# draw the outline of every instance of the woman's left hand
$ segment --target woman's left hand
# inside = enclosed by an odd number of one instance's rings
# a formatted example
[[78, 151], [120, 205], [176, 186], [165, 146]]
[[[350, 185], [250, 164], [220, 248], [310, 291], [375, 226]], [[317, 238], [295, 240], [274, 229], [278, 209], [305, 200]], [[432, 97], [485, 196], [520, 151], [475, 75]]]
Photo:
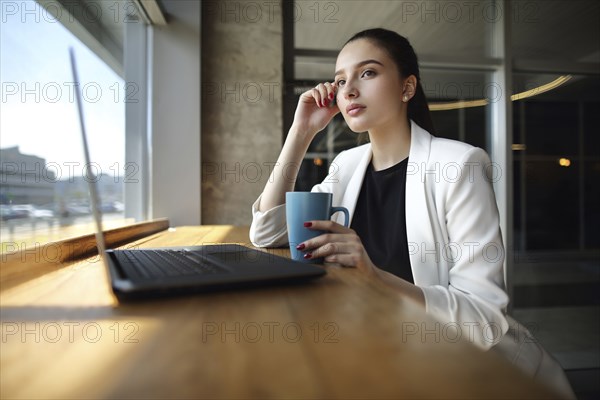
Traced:
[[376, 270], [376, 266], [372, 263], [360, 239], [354, 230], [332, 221], [306, 221], [305, 226], [309, 229], [329, 232], [317, 237], [306, 241], [296, 247], [300, 250], [305, 251], [305, 258], [317, 258], [324, 257], [326, 262], [338, 263], [348, 267], [355, 267], [370, 275], [375, 274]]
[[355, 267], [364, 272], [366, 276], [379, 280], [402, 292], [425, 307], [425, 300], [423, 292], [419, 287], [386, 271], [377, 268], [370, 259], [360, 239], [354, 230], [345, 227], [332, 221], [306, 221], [305, 226], [312, 230], [328, 231], [327, 232], [315, 238], [306, 241], [297, 246], [298, 250], [305, 251], [305, 256], [309, 254], [311, 255], [305, 258], [317, 258], [324, 257], [326, 262], [334, 262], [350, 267]]

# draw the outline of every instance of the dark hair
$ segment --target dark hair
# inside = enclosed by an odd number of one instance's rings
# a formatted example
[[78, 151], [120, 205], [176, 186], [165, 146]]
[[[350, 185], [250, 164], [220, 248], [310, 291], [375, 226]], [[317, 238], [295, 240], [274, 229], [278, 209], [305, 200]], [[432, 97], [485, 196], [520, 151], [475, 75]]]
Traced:
[[426, 98], [421, 83], [417, 57], [412, 46], [406, 38], [393, 31], [388, 30], [381, 28], [375, 28], [362, 31], [351, 37], [346, 43], [347, 44], [359, 39], [366, 39], [371, 41], [379, 47], [385, 50], [397, 66], [400, 74], [402, 78], [414, 75], [417, 80], [417, 87], [414, 96], [409, 100], [408, 107], [408, 118], [411, 119], [421, 127], [434, 135], [435, 131]]

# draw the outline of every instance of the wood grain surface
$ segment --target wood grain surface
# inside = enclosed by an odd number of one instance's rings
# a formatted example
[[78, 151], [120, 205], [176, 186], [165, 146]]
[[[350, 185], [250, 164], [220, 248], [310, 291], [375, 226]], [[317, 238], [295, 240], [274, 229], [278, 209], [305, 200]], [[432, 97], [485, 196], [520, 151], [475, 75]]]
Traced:
[[[457, 335], [427, 316], [421, 308], [388, 287], [367, 279], [355, 269], [326, 264], [327, 276], [309, 283], [202, 294], [133, 303], [119, 304], [112, 295], [97, 256], [77, 262], [61, 262], [59, 267], [46, 272], [35, 268], [16, 284], [2, 285], [0, 293], [2, 336], [0, 359], [0, 395], [1, 399], [24, 398], [404, 398], [550, 398], [554, 396], [527, 378], [495, 354], [477, 350], [464, 335]], [[248, 227], [200, 226], [165, 230], [130, 243], [124, 247], [153, 247], [223, 243], [248, 244]], [[290, 255], [287, 249], [268, 249], [275, 254]]]

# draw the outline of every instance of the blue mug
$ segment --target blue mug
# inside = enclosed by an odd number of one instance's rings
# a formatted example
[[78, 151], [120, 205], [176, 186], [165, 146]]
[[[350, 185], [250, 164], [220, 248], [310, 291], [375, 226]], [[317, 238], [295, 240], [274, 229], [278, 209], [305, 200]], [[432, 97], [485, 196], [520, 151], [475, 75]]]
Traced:
[[322, 263], [324, 258], [318, 258], [304, 259], [305, 251], [296, 250], [296, 246], [307, 240], [318, 236], [327, 232], [312, 230], [304, 226], [304, 222], [316, 220], [329, 220], [334, 213], [339, 212], [343, 212], [345, 216], [345, 227], [349, 227], [349, 211], [344, 207], [332, 207], [332, 201], [333, 197], [332, 193], [302, 192], [286, 192], [286, 214], [288, 237], [292, 259], [309, 263]]

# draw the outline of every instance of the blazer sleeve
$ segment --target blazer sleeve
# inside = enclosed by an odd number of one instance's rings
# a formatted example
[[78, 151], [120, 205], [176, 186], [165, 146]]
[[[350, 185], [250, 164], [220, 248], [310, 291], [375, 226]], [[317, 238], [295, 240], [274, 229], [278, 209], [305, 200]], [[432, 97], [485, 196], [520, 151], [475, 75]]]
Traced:
[[[280, 205], [264, 212], [259, 211], [259, 207], [262, 196], [262, 193], [252, 206], [252, 222], [250, 228], [250, 240], [253, 245], [257, 247], [282, 247], [288, 244], [285, 204]], [[337, 168], [330, 168], [329, 174], [323, 181], [312, 188], [311, 192], [333, 192], [334, 188], [332, 182], [336, 182], [337, 177], [333, 176], [337, 173]], [[342, 152], [333, 160], [332, 165], [340, 165], [344, 152]]]
[[435, 196], [442, 196], [438, 206], [438, 218], [445, 218], [448, 240], [441, 252], [441, 256], [449, 262], [448, 285], [437, 285], [422, 287], [428, 312], [444, 323], [458, 324], [464, 337], [484, 349], [488, 349], [497, 343], [508, 329], [508, 325], [505, 315], [505, 308], [508, 303], [508, 297], [504, 289], [504, 266], [505, 253], [499, 225], [499, 216], [491, 181], [494, 177], [486, 176], [495, 170], [484, 150], [477, 148], [471, 148], [457, 165], [461, 167], [461, 175], [446, 185], [444, 190]]
[[252, 221], [249, 234], [251, 243], [257, 247], [280, 247], [284, 246], [288, 243], [285, 210], [285, 204], [277, 206], [264, 212], [259, 211], [260, 202], [262, 197], [262, 193], [252, 206]]

